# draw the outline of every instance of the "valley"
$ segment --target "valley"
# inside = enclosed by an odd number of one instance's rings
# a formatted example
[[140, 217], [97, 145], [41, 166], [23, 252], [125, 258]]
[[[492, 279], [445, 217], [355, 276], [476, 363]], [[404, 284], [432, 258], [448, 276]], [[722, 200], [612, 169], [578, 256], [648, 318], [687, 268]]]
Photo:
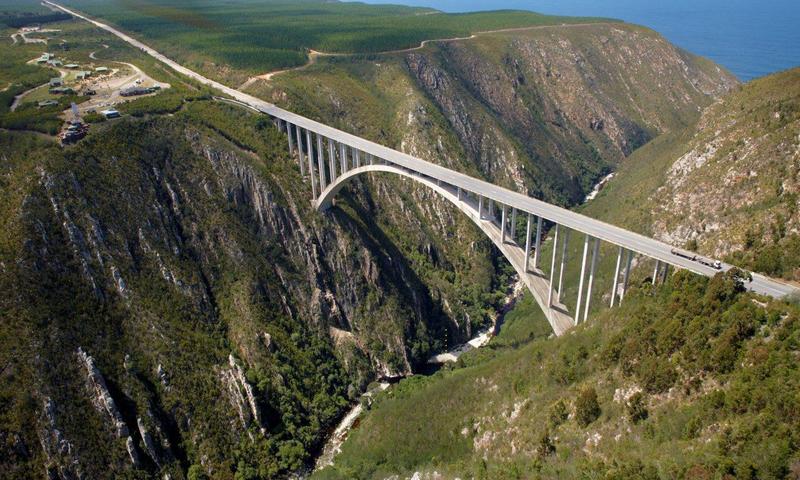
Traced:
[[[48, 134], [64, 102], [17, 124], [16, 112], [0, 111], [0, 193], [0, 403], [0, 472], [11, 478], [416, 478], [791, 478], [798, 468], [798, 311], [794, 298], [770, 298], [747, 291], [753, 285], [737, 266], [786, 281], [795, 280], [794, 163], [798, 161], [796, 70], [741, 85], [723, 68], [676, 48], [648, 29], [601, 19], [568, 19], [501, 11], [466, 16], [457, 28], [446, 15], [401, 7], [349, 6], [350, 22], [333, 29], [340, 5], [302, 2], [286, 11], [287, 26], [301, 14], [314, 15], [318, 35], [281, 38], [276, 49], [331, 52], [298, 69], [275, 56], [235, 62], [225, 45], [263, 44], [222, 34], [236, 12], [254, 12], [252, 5], [231, 6], [216, 26], [207, 22], [222, 6], [158, 3], [135, 6], [81, 0], [72, 7], [92, 14], [94, 25], [79, 17], [46, 24], [70, 44], [69, 58], [129, 65], [168, 89], [117, 104], [124, 118], [92, 122], [88, 136], [75, 145], [57, 146]], [[559, 298], [568, 311], [581, 302], [578, 284], [587, 261], [578, 218], [665, 240], [666, 256], [674, 245], [731, 262], [710, 279], [676, 268], [655, 279], [652, 259], [636, 255], [620, 304], [609, 310], [618, 246], [603, 242], [585, 302], [587, 321], [556, 337], [538, 298], [523, 289], [508, 309], [508, 285], [522, 285], [519, 258], [509, 265], [509, 251], [525, 249], [524, 209], [538, 209], [546, 201], [535, 277], [543, 281], [556, 272], [554, 249], [567, 253]], [[321, 212], [308, 173], [286, 124], [220, 99], [225, 94], [298, 128], [314, 129], [352, 149], [350, 160], [389, 159], [403, 176], [370, 173], [352, 178]], [[9, 41], [0, 64], [7, 110], [14, 96], [49, 79], [46, 68], [25, 65], [41, 46]], [[478, 197], [462, 200], [455, 185], [517, 192], [497, 199], [495, 219], [482, 215]], [[399, 34], [368, 45], [369, 35], [345, 41], [347, 29], [389, 21]], [[455, 355], [434, 374], [421, 374], [427, 362], [477, 337], [481, 346]], [[521, 215], [501, 240], [500, 204], [517, 205]], [[500, 311], [506, 317], [494, 336], [483, 333]], [[575, 231], [556, 240], [558, 222]], [[316, 176], [335, 175], [321, 160]], [[264, 28], [263, 18], [246, 28]]]

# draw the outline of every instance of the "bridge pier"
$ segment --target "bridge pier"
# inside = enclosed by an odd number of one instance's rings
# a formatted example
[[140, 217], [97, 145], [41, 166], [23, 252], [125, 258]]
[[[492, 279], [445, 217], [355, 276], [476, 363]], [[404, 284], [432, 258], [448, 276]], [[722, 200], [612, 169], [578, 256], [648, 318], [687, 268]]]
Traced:
[[632, 266], [633, 254], [633, 250], [628, 250], [626, 265], [623, 276], [623, 288], [620, 294], [620, 304], [624, 300], [624, 296], [626, 295], [628, 287], [630, 271]]
[[568, 254], [568, 246], [570, 234], [570, 230], [566, 229], [565, 235], [562, 244], [561, 262], [560, 266], [558, 287], [556, 293], [556, 301], [560, 302], [562, 293], [564, 272]]
[[326, 177], [325, 173], [324, 156], [323, 142], [321, 134], [315, 134], [317, 141], [317, 156], [319, 176], [320, 192], [324, 191], [327, 185]]
[[542, 234], [542, 217], [538, 215], [537, 220], [537, 224], [535, 241], [534, 260], [534, 269], [538, 269], [540, 265], [541, 236]]
[[479, 195], [478, 196], [478, 216], [479, 220], [483, 220], [483, 196]]
[[506, 226], [507, 206], [505, 205], [502, 206], [501, 227], [501, 241], [502, 243], [506, 243]]
[[[587, 291], [585, 307], [583, 321], [586, 322], [588, 318], [588, 315], [590, 307], [591, 297], [595, 274], [599, 250], [600, 239], [595, 238], [590, 269]], [[580, 314], [576, 311], [576, 316]]]
[[304, 164], [305, 160], [304, 157], [302, 140], [301, 135], [301, 130], [299, 126], [295, 126], [296, 142], [297, 143], [298, 155], [299, 164], [301, 176], [304, 177], [305, 175], [305, 169]]
[[524, 263], [524, 270], [527, 274], [529, 271], [530, 250], [531, 246], [531, 234], [532, 214], [528, 213], [528, 216], [526, 230], [526, 235]]
[[512, 206], [511, 222], [511, 226], [510, 230], [512, 242], [516, 244], [516, 227], [517, 213], [517, 209], [513, 207]]
[[340, 149], [340, 155], [341, 173], [343, 174], [347, 172], [348, 170], [348, 162], [346, 152], [346, 150], [347, 146], [343, 143], [339, 143]]
[[618, 246], [618, 252], [613, 280], [611, 294], [610, 307], [614, 307], [618, 291], [619, 277], [620, 269], [622, 261], [623, 253], [623, 248]]
[[[314, 153], [312, 141], [311, 136], [311, 132], [305, 129], [308, 158], [309, 174], [311, 179], [312, 187], [312, 193], [315, 200], [317, 197], [317, 180], [316, 175], [314, 171], [314, 165], [313, 161]], [[320, 191], [321, 194], [321, 188]]]
[[577, 301], [575, 312], [574, 323], [577, 325], [579, 322], [579, 314], [582, 303], [583, 288], [589, 245], [590, 238], [591, 238], [589, 234], [585, 234], [583, 253], [582, 258]]
[[657, 259], [655, 264], [654, 271], [652, 277], [652, 285], [655, 285], [657, 282], [658, 275], [660, 271], [661, 262]]
[[560, 226], [561, 225], [557, 224], [556, 225], [554, 236], [553, 248], [551, 264], [550, 273], [550, 280], [548, 286], [548, 298], [547, 302], [548, 308], [551, 308], [553, 304], [552, 302], [553, 294], [553, 285], [555, 277], [556, 263], [556, 259], [558, 251], [558, 246]]
[[337, 177], [336, 166], [336, 146], [334, 140], [327, 138], [328, 150], [329, 169], [330, 177], [330, 183], [334, 183]]
[[294, 149], [291, 124], [287, 122], [285, 122], [288, 140], [288, 144], [290, 156], [293, 156], [294, 152]]

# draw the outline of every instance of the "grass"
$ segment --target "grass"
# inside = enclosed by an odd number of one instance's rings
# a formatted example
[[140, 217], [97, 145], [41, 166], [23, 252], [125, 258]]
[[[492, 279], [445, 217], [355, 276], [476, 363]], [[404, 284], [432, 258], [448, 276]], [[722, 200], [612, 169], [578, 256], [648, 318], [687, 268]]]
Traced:
[[[756, 478], [782, 478], [798, 461], [796, 425], [800, 420], [800, 405], [792, 389], [800, 380], [794, 357], [798, 350], [798, 310], [776, 301], [762, 309], [738, 288], [735, 280], [720, 277], [710, 280], [682, 272], [661, 289], [637, 288], [620, 311], [608, 311], [572, 334], [550, 341], [534, 340], [516, 348], [499, 347], [492, 358], [428, 377], [406, 380], [380, 397], [344, 446], [335, 467], [321, 471], [315, 478], [384, 478], [392, 474], [436, 471], [446, 477], [511, 479], [518, 478], [709, 478], [728, 474], [740, 478], [750, 473]], [[574, 418], [554, 414], [560, 402], [570, 415], [582, 407], [574, 401], [579, 391], [595, 390], [600, 405], [599, 418], [587, 416], [588, 426], [582, 426]], [[644, 400], [634, 418], [624, 402], [614, 400], [617, 388], [642, 387]]]
[[466, 36], [478, 31], [566, 23], [592, 21], [596, 19], [545, 16], [531, 12], [503, 11], [460, 14], [447, 14], [424, 8], [370, 5], [355, 2], [275, 1], [258, 2], [247, 0], [222, 3], [205, 0], [189, 3], [173, 0], [152, 1], [148, 2], [77, 0], [67, 4], [95, 16], [103, 18], [153, 44], [159, 50], [192, 68], [213, 74], [218, 79], [225, 79], [231, 69], [250, 74], [258, 73], [301, 65], [306, 62], [308, 49], [341, 53], [371, 53], [417, 46], [424, 40]]

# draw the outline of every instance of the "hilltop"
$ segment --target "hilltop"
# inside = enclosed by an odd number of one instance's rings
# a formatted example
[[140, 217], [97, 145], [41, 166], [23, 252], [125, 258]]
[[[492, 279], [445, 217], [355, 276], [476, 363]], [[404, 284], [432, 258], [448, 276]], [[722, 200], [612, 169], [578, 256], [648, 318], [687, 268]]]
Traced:
[[549, 16], [526, 11], [502, 11], [450, 14], [427, 8], [408, 7], [399, 5], [372, 5], [354, 2], [307, 0], [287, 2], [274, 0], [262, 2], [235, 2], [221, 3], [208, 0], [188, 2], [165, 1], [144, 3], [120, 1], [74, 0], [65, 4], [111, 22], [124, 31], [148, 39], [153, 47], [170, 57], [216, 80], [238, 85], [250, 76], [305, 64], [310, 50], [334, 53], [366, 54], [415, 47], [427, 40], [468, 36], [480, 31], [569, 23], [607, 21], [603, 19]]

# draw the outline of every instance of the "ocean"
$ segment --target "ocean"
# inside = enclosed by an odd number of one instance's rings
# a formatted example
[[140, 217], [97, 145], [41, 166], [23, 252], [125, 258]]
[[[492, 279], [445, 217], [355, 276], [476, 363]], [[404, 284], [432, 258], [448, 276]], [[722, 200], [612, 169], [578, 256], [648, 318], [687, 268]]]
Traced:
[[610, 17], [649, 27], [659, 32], [676, 45], [691, 52], [711, 59], [727, 68], [744, 81], [800, 65], [800, 0], [542, 0], [366, 0], [367, 3], [389, 3], [431, 7], [448, 12], [460, 12], [505, 9], [519, 9], [557, 15]]

